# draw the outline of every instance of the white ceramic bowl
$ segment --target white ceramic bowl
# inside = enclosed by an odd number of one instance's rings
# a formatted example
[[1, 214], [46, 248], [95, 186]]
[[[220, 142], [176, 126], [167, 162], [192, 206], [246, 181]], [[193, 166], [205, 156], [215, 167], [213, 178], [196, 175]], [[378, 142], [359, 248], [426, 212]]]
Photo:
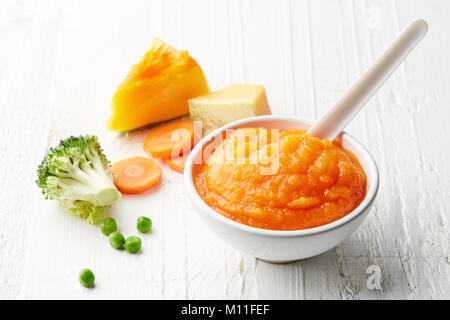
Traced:
[[222, 134], [226, 129], [232, 129], [242, 127], [262, 127], [270, 129], [307, 129], [311, 126], [309, 122], [297, 118], [277, 116], [261, 116], [240, 120], [219, 128], [208, 135], [197, 144], [186, 161], [184, 172], [185, 185], [188, 195], [197, 211], [208, 227], [224, 241], [233, 247], [253, 256], [267, 261], [280, 263], [298, 260], [318, 255], [334, 247], [355, 231], [368, 215], [377, 193], [379, 183], [377, 166], [374, 160], [366, 148], [355, 139], [345, 132], [341, 134], [342, 145], [356, 155], [367, 176], [367, 182], [366, 197], [357, 208], [347, 215], [331, 223], [321, 226], [304, 230], [284, 231], [261, 229], [238, 223], [223, 216], [207, 205], [199, 195], [193, 182], [193, 170], [194, 160], [206, 144], [215, 137]]

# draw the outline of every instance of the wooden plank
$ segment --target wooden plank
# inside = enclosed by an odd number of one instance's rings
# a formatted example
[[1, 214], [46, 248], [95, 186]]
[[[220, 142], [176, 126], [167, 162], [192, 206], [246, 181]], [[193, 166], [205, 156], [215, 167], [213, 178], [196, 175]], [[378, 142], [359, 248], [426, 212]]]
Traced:
[[38, 6], [35, 2], [10, 2], [3, 3], [0, 15], [0, 38], [2, 42], [2, 50], [0, 50], [0, 108], [2, 112], [0, 136], [0, 164], [4, 186], [0, 195], [1, 206], [0, 215], [0, 298], [16, 298], [20, 293], [23, 282], [25, 257], [24, 253], [28, 243], [27, 236], [32, 226], [30, 218], [42, 219], [39, 210], [36, 210], [35, 203], [41, 196], [34, 182], [36, 178], [36, 168], [45, 145], [49, 130], [47, 118], [53, 108], [55, 87], [54, 79], [55, 67], [52, 63], [58, 54], [60, 22], [51, 18], [60, 12], [60, 8], [54, 3], [44, 3]]
[[450, 191], [446, 185], [450, 177], [447, 170], [438, 170], [448, 165], [448, 152], [440, 152], [440, 147], [449, 143], [450, 129], [445, 120], [449, 111], [444, 101], [448, 101], [449, 95], [447, 88], [449, 62], [447, 58], [450, 48], [442, 46], [443, 36], [438, 30], [448, 29], [450, 25], [445, 13], [445, 5], [443, 1], [417, 2], [413, 12], [406, 1], [392, 2], [397, 27], [407, 24], [417, 18], [417, 14], [429, 21], [430, 32], [420, 48], [403, 66], [400, 71], [404, 95], [392, 93], [394, 105], [402, 110], [408, 110], [404, 118], [407, 122], [408, 135], [399, 133], [394, 142], [396, 147], [408, 145], [411, 150], [406, 158], [405, 154], [394, 154], [399, 157], [396, 167], [396, 176], [399, 180], [400, 198], [404, 209], [402, 229], [403, 239], [398, 241], [405, 276], [408, 280], [408, 298], [418, 298], [447, 299], [450, 291], [450, 270], [449, 266], [450, 246], [450, 237], [448, 225], [450, 213], [447, 201], [450, 196]]

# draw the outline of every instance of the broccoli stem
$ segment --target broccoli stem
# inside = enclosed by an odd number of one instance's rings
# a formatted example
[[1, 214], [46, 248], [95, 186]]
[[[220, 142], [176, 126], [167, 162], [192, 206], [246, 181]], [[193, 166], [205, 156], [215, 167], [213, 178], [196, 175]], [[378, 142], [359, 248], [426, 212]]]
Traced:
[[67, 198], [73, 198], [88, 201], [97, 206], [106, 206], [120, 199], [120, 194], [108, 175], [103, 168], [96, 170], [88, 165], [86, 165], [81, 168], [77, 167], [70, 172], [70, 177], [60, 178], [58, 183], [62, 190], [70, 190], [70, 197], [66, 194]]
[[110, 204], [120, 199], [120, 194], [116, 188], [112, 188], [106, 188], [97, 193], [96, 198], [100, 206], [105, 206]]
[[86, 173], [87, 180], [86, 183], [87, 187], [92, 189], [92, 192], [86, 194], [86, 200], [91, 202], [96, 205], [101, 206], [106, 206], [120, 199], [120, 194], [117, 189], [112, 182], [105, 172], [103, 168], [99, 168], [99, 170], [95, 170], [89, 167], [86, 171], [82, 170]]

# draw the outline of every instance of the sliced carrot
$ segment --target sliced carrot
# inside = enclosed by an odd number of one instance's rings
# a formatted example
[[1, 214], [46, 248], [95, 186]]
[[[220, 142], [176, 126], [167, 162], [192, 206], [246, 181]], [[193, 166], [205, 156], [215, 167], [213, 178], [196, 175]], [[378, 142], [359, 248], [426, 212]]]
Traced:
[[182, 173], [184, 172], [184, 168], [186, 160], [189, 154], [183, 154], [182, 156], [175, 158], [165, 160], [168, 166], [168, 167], [175, 171]]
[[138, 194], [143, 192], [160, 182], [161, 174], [161, 169], [157, 163], [152, 159], [141, 157], [133, 157], [116, 162], [111, 166], [111, 170], [114, 176], [114, 183], [120, 192], [127, 194]]
[[144, 150], [149, 153], [152, 157], [168, 159], [179, 156], [191, 150], [194, 142], [194, 127], [190, 118], [182, 117], [163, 124], [152, 130], [147, 137], [144, 143]]

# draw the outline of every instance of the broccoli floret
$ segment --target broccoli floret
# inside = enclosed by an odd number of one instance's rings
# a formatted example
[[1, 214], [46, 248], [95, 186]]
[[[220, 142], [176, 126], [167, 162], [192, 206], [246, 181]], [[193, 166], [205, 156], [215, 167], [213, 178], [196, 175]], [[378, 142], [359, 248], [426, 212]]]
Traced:
[[36, 182], [41, 189], [46, 199], [56, 200], [64, 208], [86, 219], [89, 223], [94, 224], [98, 222], [105, 207], [120, 199], [121, 195], [113, 183], [114, 179], [112, 174], [109, 168], [110, 164], [103, 152], [96, 136], [90, 135], [76, 137], [72, 136], [64, 140], [61, 140], [58, 146], [49, 151], [38, 168], [38, 179]]

